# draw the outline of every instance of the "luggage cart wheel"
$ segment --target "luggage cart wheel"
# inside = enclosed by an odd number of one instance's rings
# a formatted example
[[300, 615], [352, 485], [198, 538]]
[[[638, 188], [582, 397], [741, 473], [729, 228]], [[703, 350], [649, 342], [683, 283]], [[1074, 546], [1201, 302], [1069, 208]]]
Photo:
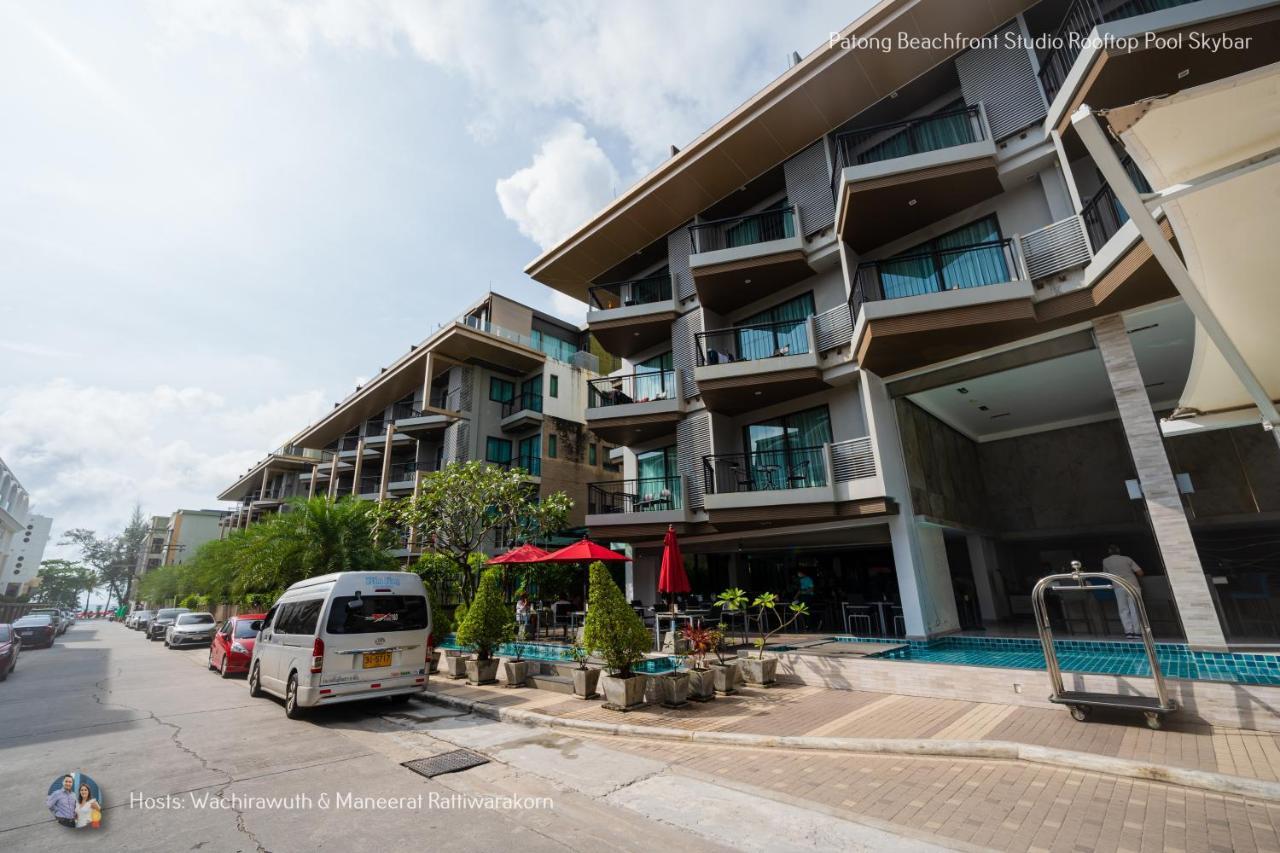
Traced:
[[1080, 705], [1071, 705], [1070, 710], [1071, 716], [1077, 721], [1083, 722], [1088, 718], [1090, 709], [1086, 706]]
[[1161, 728], [1161, 719], [1159, 714], [1150, 712], [1146, 712], [1145, 715], [1147, 725], [1150, 729], [1157, 730]]

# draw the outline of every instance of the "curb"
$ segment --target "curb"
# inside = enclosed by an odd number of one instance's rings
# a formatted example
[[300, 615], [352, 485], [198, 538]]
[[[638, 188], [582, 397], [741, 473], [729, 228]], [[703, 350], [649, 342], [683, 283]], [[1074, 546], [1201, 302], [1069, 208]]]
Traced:
[[1280, 782], [1275, 782], [1008, 741], [977, 741], [840, 737], [782, 736], [695, 730], [571, 719], [518, 708], [504, 708], [484, 702], [425, 691], [416, 695], [417, 700], [497, 720], [603, 734], [705, 744], [845, 752], [1010, 760], [1176, 785], [1194, 789], [1280, 802]]

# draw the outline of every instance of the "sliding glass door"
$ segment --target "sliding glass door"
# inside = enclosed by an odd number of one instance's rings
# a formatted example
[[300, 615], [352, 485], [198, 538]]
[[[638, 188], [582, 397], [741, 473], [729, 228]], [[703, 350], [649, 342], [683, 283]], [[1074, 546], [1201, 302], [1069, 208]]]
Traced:
[[779, 488], [803, 488], [827, 485], [824, 445], [832, 441], [829, 411], [825, 405], [815, 408], [750, 425], [745, 428], [744, 440], [747, 451], [747, 466], [753, 489]]
[[637, 479], [634, 491], [634, 511], [653, 511], [682, 509], [682, 497], [678, 475], [677, 448], [673, 446], [637, 453]]
[[878, 264], [881, 285], [886, 299], [1007, 282], [1012, 279], [997, 218], [991, 215], [930, 240]]
[[634, 402], [640, 402], [670, 398], [674, 393], [673, 355], [670, 351], [636, 364]]
[[815, 303], [812, 291], [747, 318], [736, 324], [738, 329], [736, 342], [739, 360], [752, 360], [778, 356], [804, 354], [810, 351], [807, 319], [815, 313]]

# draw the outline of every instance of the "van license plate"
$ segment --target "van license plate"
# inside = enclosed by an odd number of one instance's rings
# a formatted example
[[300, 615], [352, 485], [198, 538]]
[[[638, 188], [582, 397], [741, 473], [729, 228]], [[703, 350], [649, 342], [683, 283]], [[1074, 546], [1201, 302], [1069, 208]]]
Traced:
[[391, 665], [391, 651], [368, 653], [363, 654], [363, 668], [371, 668], [386, 667]]

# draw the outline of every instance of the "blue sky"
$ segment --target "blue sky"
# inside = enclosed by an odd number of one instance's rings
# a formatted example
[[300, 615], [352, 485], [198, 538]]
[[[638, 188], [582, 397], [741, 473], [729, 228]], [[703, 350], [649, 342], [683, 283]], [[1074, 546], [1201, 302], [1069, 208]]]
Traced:
[[690, 139], [784, 70], [791, 50], [806, 54], [859, 14], [869, 2], [539, 3], [296, 2], [64, 3], [0, 3], [0, 305], [0, 453], [32, 492], [37, 511], [55, 516], [55, 534], [71, 526], [118, 528], [137, 499], [148, 513], [216, 506], [215, 494], [257, 459], [490, 288], [572, 318], [583, 308], [526, 279], [520, 271], [529, 260]]

